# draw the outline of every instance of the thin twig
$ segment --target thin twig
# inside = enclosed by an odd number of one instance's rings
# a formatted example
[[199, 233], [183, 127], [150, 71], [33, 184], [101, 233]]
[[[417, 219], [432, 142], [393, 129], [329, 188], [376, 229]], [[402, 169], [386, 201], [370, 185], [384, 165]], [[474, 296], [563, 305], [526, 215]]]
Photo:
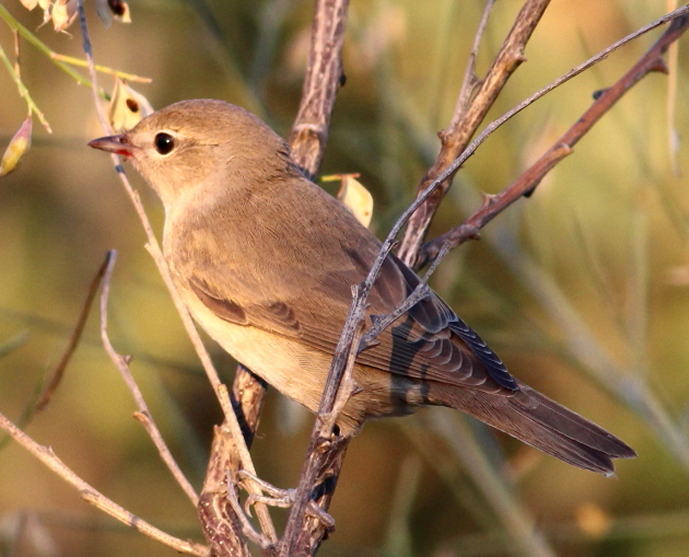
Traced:
[[172, 455], [155, 423], [141, 391], [132, 374], [128, 364], [131, 358], [123, 356], [116, 352], [109, 338], [107, 330], [108, 316], [107, 309], [111, 278], [116, 258], [116, 252], [112, 249], [105, 258], [103, 284], [100, 303], [101, 318], [100, 323], [101, 338], [106, 351], [118, 369], [127, 387], [132, 394], [138, 409], [134, 416], [143, 425], [157, 449], [161, 458], [168, 468], [177, 482], [196, 507], [198, 503], [198, 496]]
[[19, 91], [20, 96], [24, 98], [27, 104], [29, 111], [37, 115], [37, 117], [48, 133], [52, 133], [52, 130], [48, 122], [42, 112], [38, 108], [30, 94], [30, 93], [22, 81], [19, 73], [12, 64], [1, 45], [0, 46], [0, 57], [8, 70]]
[[335, 351], [319, 407], [318, 416], [312, 432], [307, 458], [301, 473], [294, 504], [291, 510], [286, 528], [278, 547], [278, 554], [283, 557], [287, 557], [296, 553], [300, 533], [304, 530], [303, 525], [306, 518], [306, 509], [319, 472], [327, 461], [328, 457], [332, 457], [330, 447], [348, 443], [347, 438], [333, 436], [332, 432], [326, 430], [325, 425], [333, 422], [336, 416], [331, 415], [346, 367], [357, 347], [354, 342], [365, 317], [366, 301], [385, 260], [394, 247], [396, 236], [414, 212], [456, 169], [451, 165], [419, 195], [403, 213], [388, 234], [364, 282], [355, 289], [354, 298]]
[[[514, 23], [493, 62], [467, 106], [463, 106], [461, 99], [465, 92], [460, 92], [460, 101], [448, 127], [440, 132], [441, 149], [434, 163], [422, 179], [416, 193], [424, 191], [431, 182], [454, 160], [463, 152], [510, 77], [524, 60], [524, 52], [525, 46], [539, 22], [550, 0], [526, 0], [516, 17]], [[398, 251], [398, 256], [409, 266], [414, 267], [415, 259], [432, 218], [450, 185], [452, 175], [436, 190], [434, 194], [410, 220]]]
[[105, 112], [99, 100], [99, 90], [97, 80], [97, 74], [93, 57], [93, 53], [89, 35], [84, 5], [84, 0], [77, 0], [80, 25], [83, 40], [82, 47], [86, 57], [88, 70], [91, 77], [90, 85], [94, 98], [94, 102], [99, 120], [103, 129], [107, 133], [112, 133], [112, 130], [105, 115]]
[[51, 448], [38, 444], [0, 413], [0, 427], [11, 435], [15, 440], [63, 479], [74, 487], [82, 498], [116, 519], [151, 538], [164, 544], [180, 552], [201, 557], [208, 557], [209, 553], [205, 546], [176, 538], [160, 530], [113, 502], [95, 489], [81, 478], [62, 461], [55, 454]]
[[477, 31], [475, 35], [465, 73], [458, 97], [454, 112], [455, 118], [459, 119], [461, 115], [465, 113], [471, 98], [474, 93], [479, 82], [479, 80], [475, 70], [479, 47], [487, 25], [490, 14], [495, 4], [495, 0], [487, 0]]
[[[95, 64], [94, 66], [97, 72], [115, 76], [127, 81], [134, 82], [145, 83], [147, 84], [152, 82], [151, 78], [143, 77], [118, 70], [105, 66]], [[72, 65], [83, 67], [88, 67], [88, 61], [54, 52], [50, 52], [49, 57], [53, 60], [60, 61]]]
[[17, 30], [12, 30], [12, 32], [14, 43], [14, 59], [15, 57], [14, 65], [14, 69], [18, 77], [21, 79], [20, 49], [20, 39], [19, 34]]
[[439, 248], [447, 243], [454, 247], [470, 239], [477, 238], [480, 229], [507, 207], [523, 196], [532, 192], [548, 171], [564, 158], [571, 153], [574, 146], [613, 105], [630, 89], [644, 77], [654, 71], [665, 71], [662, 56], [670, 45], [679, 39], [689, 26], [689, 6], [684, 6], [619, 41], [531, 96], [499, 119], [488, 125], [484, 131], [466, 150], [473, 152], [485, 137], [505, 121], [548, 92], [596, 63], [611, 52], [641, 34], [660, 25], [659, 21], [666, 22], [674, 19], [673, 23], [635, 65], [612, 86], [604, 91], [562, 137], [555, 141], [552, 147], [543, 155], [514, 182], [499, 194], [485, 197], [483, 206], [457, 227], [427, 243], [418, 261], [422, 264], [433, 259]]
[[87, 296], [74, 329], [72, 333], [66, 350], [43, 390], [36, 404], [36, 409], [40, 411], [44, 409], [49, 402], [53, 394], [59, 385], [64, 375], [65, 370], [81, 339], [90, 311], [92, 304], [107, 268], [109, 257], [109, 253], [100, 266], [89, 287]]
[[[216, 370], [184, 303], [176, 288], [168, 266], [137, 192], [132, 187], [126, 176], [117, 155], [112, 154], [112, 158], [121, 181], [135, 207], [147, 237], [146, 248], [151, 255], [168, 289], [188, 335], [194, 347], [223, 410], [227, 427], [235, 439], [236, 448], [239, 453], [242, 466], [255, 475], [255, 468], [227, 393], [226, 388], [222, 383]], [[110, 133], [110, 127], [98, 99], [97, 77], [83, 4], [83, 0], [78, 0], [80, 22], [83, 36], [83, 46], [91, 75], [94, 100], [105, 133]], [[264, 532], [272, 539], [278, 539], [267, 508], [263, 505], [257, 505], [256, 512]]]
[[[487, 125], [480, 135], [467, 146], [460, 157], [465, 161], [491, 133], [505, 122], [548, 93], [608, 57], [611, 53], [646, 33], [664, 24], [681, 18], [689, 12], [689, 4], [680, 8], [661, 17], [616, 42], [538, 91], [499, 118]], [[419, 225], [421, 216], [415, 216], [414, 233], [410, 232], [411, 226], [405, 232], [405, 236], [402, 242], [402, 246], [407, 246], [410, 241], [420, 241], [425, 233], [425, 227], [421, 235]], [[420, 249], [416, 258], [409, 255], [405, 260], [414, 268], [419, 268], [426, 259], [418, 259], [421, 253]], [[425, 226], [429, 224], [433, 214], [427, 214], [423, 219], [429, 219]], [[409, 254], [409, 247], [405, 247], [402, 251]], [[448, 238], [443, 238], [438, 244], [444, 243]], [[420, 213], [428, 209], [423, 209]]]
[[389, 314], [382, 316], [377, 316], [373, 325], [362, 337], [357, 350], [357, 355], [375, 344], [375, 340], [380, 334], [414, 306], [431, 295], [431, 291], [428, 285], [428, 281], [442, 260], [449, 251], [450, 247], [449, 243], [445, 243], [422, 279], [404, 301]]
[[[79, 84], [87, 87], [91, 87], [92, 83], [77, 72], [69, 65], [53, 57], [54, 51], [41, 41], [30, 31], [25, 27], [0, 3], [0, 16], [13, 31], [17, 31], [21, 36], [41, 52], [47, 56], [61, 69]], [[108, 94], [99, 89], [98, 95], [105, 100], [110, 100]]]

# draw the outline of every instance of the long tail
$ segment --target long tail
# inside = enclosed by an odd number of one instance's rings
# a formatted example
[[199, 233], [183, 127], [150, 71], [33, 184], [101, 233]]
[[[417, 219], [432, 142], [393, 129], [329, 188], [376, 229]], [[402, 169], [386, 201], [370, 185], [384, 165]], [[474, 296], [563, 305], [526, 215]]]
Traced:
[[435, 398], [438, 404], [458, 409], [544, 452], [575, 466], [608, 475], [614, 474], [613, 458], [632, 458], [637, 456], [635, 451], [622, 441], [599, 426], [562, 406], [524, 384], [519, 383], [520, 390], [511, 395], [480, 392], [469, 388], [460, 388], [438, 383], [431, 390], [431, 398]]

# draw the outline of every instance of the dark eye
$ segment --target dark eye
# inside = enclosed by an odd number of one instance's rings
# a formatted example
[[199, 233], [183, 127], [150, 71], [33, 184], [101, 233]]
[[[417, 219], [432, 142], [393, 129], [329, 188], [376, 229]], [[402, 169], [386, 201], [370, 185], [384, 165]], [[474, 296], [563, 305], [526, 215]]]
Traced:
[[160, 133], [156, 134], [154, 141], [155, 148], [158, 153], [162, 155], [167, 155], [173, 150], [175, 146], [175, 142], [174, 138], [170, 135], [166, 133]]

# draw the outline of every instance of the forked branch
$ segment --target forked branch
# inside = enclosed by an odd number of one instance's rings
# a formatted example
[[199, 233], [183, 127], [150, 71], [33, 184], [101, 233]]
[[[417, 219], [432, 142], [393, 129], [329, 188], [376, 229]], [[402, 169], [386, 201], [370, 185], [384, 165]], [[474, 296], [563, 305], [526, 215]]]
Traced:
[[571, 152], [576, 144], [617, 101], [638, 82], [650, 73], [657, 72], [667, 72], [663, 56], [667, 50], [689, 27], [689, 11], [686, 6], [676, 12], [676, 17], [670, 26], [657, 41], [631, 69], [612, 86], [599, 93], [588, 110], [534, 163], [514, 182], [498, 195], [486, 195], [482, 206], [459, 226], [425, 244], [418, 257], [417, 266], [422, 266], [435, 258], [443, 246], [448, 245], [455, 247], [468, 240], [478, 238], [480, 229], [518, 199], [533, 192], [544, 176]]

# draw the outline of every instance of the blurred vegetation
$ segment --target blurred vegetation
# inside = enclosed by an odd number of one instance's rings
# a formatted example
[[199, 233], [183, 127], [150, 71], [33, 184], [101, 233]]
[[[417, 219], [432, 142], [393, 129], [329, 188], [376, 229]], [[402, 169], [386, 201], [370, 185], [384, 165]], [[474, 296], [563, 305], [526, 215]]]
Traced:
[[[576, 469], [441, 409], [369, 424], [350, 447], [332, 509], [338, 526], [321, 555], [459, 556], [524, 554], [518, 532], [536, 523], [558, 556], [686, 556], [689, 539], [689, 185], [686, 179], [689, 125], [686, 96], [689, 63], [680, 43], [675, 122], [668, 124], [668, 76], [653, 74], [636, 86], [541, 184], [536, 192], [491, 223], [481, 239], [451, 253], [434, 277], [434, 288], [498, 351], [516, 376], [614, 432], [637, 449], [640, 458], [619, 463], [616, 481]], [[22, 41], [21, 77], [53, 128], [52, 136], [35, 124], [33, 146], [18, 170], [0, 180], [0, 411], [18, 421], [37, 387], [61, 359], [94, 273], [110, 247], [119, 251], [110, 300], [110, 335], [119, 352], [133, 355], [133, 370], [172, 449], [197, 487], [202, 481], [209, 438], [221, 415], [144, 245], [144, 235], [107, 159], [85, 147], [88, 140], [101, 135], [89, 89], [78, 85], [36, 49]], [[322, 173], [359, 172], [376, 199], [373, 228], [383, 234], [414, 195], [416, 185], [438, 149], [436, 134], [450, 119], [483, 2], [434, 1], [352, 2], [344, 58], [347, 83], [338, 96]], [[285, 136], [296, 113], [309, 38], [312, 3], [286, 1], [152, 0], [131, 2], [133, 24], [104, 28], [87, 5], [96, 63], [154, 79], [136, 87], [158, 108], [185, 98], [218, 97], [247, 107]], [[101, 346], [95, 313], [53, 402], [28, 425], [26, 432], [55, 452], [96, 488], [133, 512], [179, 536], [200, 538], [194, 510], [168, 475], [141, 426], [130, 417], [135, 405]], [[80, 500], [75, 492], [13, 442], [0, 449], [0, 556], [84, 555], [171, 555], [170, 551], [117, 524]], [[435, 235], [458, 223], [480, 203], [479, 191], [494, 193], [505, 187], [585, 110], [593, 92], [614, 83], [661, 33], [655, 30], [543, 99], [495, 133], [460, 173], [432, 228]], [[604, 47], [661, 15], [664, 6], [639, 0], [610, 2], [553, 2], [527, 48], [526, 59], [494, 107], [493, 118]], [[272, 392], [253, 449], [260, 475], [277, 486], [293, 487], [296, 483], [311, 423], [309, 416]], [[6, 145], [27, 114], [9, 73], [0, 69], [0, 144]], [[491, 61], [518, 8], [518, 3], [498, 3], [479, 54], [479, 73]], [[56, 52], [83, 58], [78, 25], [59, 35], [45, 25], [35, 34]], [[1, 4], [33, 32], [41, 22], [38, 10], [30, 14], [15, 0]], [[158, 230], [162, 222], [161, 205], [131, 171]], [[679, 175], [672, 170], [671, 126], [677, 126]], [[228, 355], [212, 350], [228, 382], [234, 367]], [[11, 55], [13, 36], [0, 20], [0, 45]], [[101, 85], [109, 90], [111, 77], [101, 76]]]

